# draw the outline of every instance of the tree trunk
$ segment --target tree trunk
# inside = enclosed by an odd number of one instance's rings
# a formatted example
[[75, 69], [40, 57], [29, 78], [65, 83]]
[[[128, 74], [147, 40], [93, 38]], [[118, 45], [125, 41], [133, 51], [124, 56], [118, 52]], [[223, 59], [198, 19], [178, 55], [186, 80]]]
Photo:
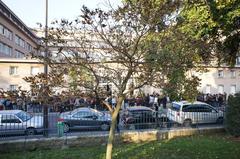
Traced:
[[106, 154], [106, 159], [112, 159], [112, 154], [113, 144], [115, 133], [116, 123], [117, 125], [116, 121], [117, 123], [117, 117], [122, 104], [123, 99], [124, 101], [124, 96], [123, 98], [122, 96], [118, 98], [118, 100], [116, 108], [113, 113], [112, 116], [112, 121], [110, 130], [109, 135], [107, 147]]

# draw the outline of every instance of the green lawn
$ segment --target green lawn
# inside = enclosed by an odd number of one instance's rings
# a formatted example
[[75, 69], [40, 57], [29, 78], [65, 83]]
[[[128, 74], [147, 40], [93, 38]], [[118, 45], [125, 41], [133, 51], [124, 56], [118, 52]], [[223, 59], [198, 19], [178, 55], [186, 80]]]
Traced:
[[[169, 140], [161, 141], [156, 141], [147, 143], [135, 144], [130, 144], [118, 145], [114, 147], [113, 159], [240, 159], [240, 141], [234, 141], [227, 136], [223, 135], [217, 135], [215, 136], [205, 136], [183, 137]], [[97, 146], [95, 147], [85, 147], [75, 148], [48, 150], [38, 150], [30, 152], [19, 152], [8, 154], [0, 154], [0, 159], [103, 159], [105, 155], [105, 146]]]

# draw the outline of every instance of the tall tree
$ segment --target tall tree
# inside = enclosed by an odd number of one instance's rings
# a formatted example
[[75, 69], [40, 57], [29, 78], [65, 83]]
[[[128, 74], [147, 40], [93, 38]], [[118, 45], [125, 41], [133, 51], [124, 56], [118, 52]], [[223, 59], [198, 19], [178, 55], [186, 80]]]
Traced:
[[194, 76], [186, 76], [186, 73], [195, 68], [201, 60], [197, 53], [187, 48], [191, 45], [186, 36], [178, 30], [174, 33], [174, 26], [167, 24], [168, 19], [178, 10], [181, 5], [181, 1], [170, 1], [142, 0], [138, 1], [128, 0], [124, 2], [122, 7], [108, 11], [104, 11], [100, 9], [91, 10], [86, 7], [82, 7], [82, 13], [78, 18], [73, 21], [64, 20], [52, 22], [57, 26], [50, 30], [48, 40], [49, 43], [55, 51], [47, 60], [51, 68], [63, 70], [66, 79], [67, 87], [75, 89], [81, 88], [85, 91], [94, 92], [97, 99], [104, 92], [106, 96], [109, 91], [102, 91], [100, 86], [102, 82], [113, 85], [114, 93], [118, 98], [116, 107], [114, 109], [107, 103], [103, 102], [109, 110], [112, 116], [112, 120], [107, 147], [106, 154], [107, 159], [111, 159], [117, 117], [123, 101], [127, 95], [134, 90], [146, 85], [154, 85], [164, 89], [169, 92], [174, 94], [173, 97], [177, 97], [191, 94], [185, 90], [191, 88], [194, 92], [199, 80]]

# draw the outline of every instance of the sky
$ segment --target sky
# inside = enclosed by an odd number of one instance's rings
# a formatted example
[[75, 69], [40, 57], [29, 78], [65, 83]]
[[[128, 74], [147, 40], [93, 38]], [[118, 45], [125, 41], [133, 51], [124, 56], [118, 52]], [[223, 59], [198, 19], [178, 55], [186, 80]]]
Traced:
[[[113, 7], [115, 7], [120, 4], [121, 0], [48, 0], [48, 17], [49, 21], [48, 22], [50, 25], [51, 21], [64, 18], [64, 19], [68, 19], [72, 20], [79, 15], [80, 15], [80, 10], [83, 5], [84, 5], [90, 8], [107, 8], [108, 4], [109, 1], [111, 3]], [[46, 0], [2, 0], [28, 27], [34, 28], [38, 28], [37, 22], [42, 24], [45, 25], [45, 6]]]

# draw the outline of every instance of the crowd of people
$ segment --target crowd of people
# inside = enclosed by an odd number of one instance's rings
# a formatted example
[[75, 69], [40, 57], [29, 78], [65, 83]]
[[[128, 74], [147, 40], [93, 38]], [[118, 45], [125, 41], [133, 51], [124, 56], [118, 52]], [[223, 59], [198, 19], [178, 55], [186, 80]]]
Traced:
[[222, 94], [218, 93], [220, 94], [200, 94], [197, 98], [198, 101], [201, 101], [209, 104], [210, 105], [214, 106], [215, 107], [221, 107], [225, 105], [227, 100], [227, 95], [226, 93]]
[[5, 110], [20, 109], [25, 109], [23, 108], [24, 104], [23, 101], [20, 99], [15, 100], [11, 100], [11, 99], [6, 97], [2, 95], [0, 95], [0, 110]]
[[[75, 97], [64, 98], [64, 99], [60, 96], [56, 96], [52, 97], [51, 102], [49, 106], [49, 111], [56, 112], [60, 112], [72, 110], [76, 108], [83, 107], [89, 107], [94, 108], [100, 110], [107, 110], [107, 109], [101, 101], [105, 101], [113, 107], [115, 107], [117, 103], [117, 96], [111, 95], [108, 96], [104, 98], [97, 98], [87, 95], [83, 94]], [[131, 96], [126, 97], [122, 104], [122, 109], [133, 106], [145, 106], [149, 107], [154, 108], [154, 106], [161, 106], [164, 108], [166, 108], [167, 101], [170, 100], [165, 96], [161, 96], [156, 93], [152, 93], [154, 94], [151, 94]], [[42, 108], [41, 104], [32, 99], [24, 100], [20, 97], [13, 100], [12, 100], [6, 96], [2, 95], [0, 95], [0, 110], [6, 109], [4, 110], [18, 109], [35, 112], [42, 112]]]
[[[84, 94], [75, 97], [61, 98], [61, 96], [54, 96], [51, 101], [51, 105], [49, 105], [49, 111], [56, 112], [60, 112], [72, 110], [76, 108], [83, 107], [89, 107], [94, 108], [100, 110], [108, 110], [101, 101], [105, 101], [114, 108], [117, 103], [117, 96], [111, 95], [104, 98], [98, 98]], [[157, 110], [161, 106], [164, 110], [167, 106], [167, 102], [171, 102], [170, 101], [169, 97], [153, 92], [152, 94], [129, 96], [128, 95], [122, 104], [122, 110], [128, 107], [137, 106], [144, 106], [152, 108]], [[12, 100], [0, 94], [0, 110], [4, 109], [8, 110], [13, 109], [21, 109], [27, 111], [38, 112], [42, 112], [42, 108], [41, 104], [35, 101], [25, 101], [20, 98], [15, 99], [17, 100]], [[201, 94], [197, 96], [197, 100], [200, 101], [205, 102], [213, 106], [218, 107], [223, 106], [226, 102], [227, 97], [225, 92], [225, 94]]]
[[[148, 94], [140, 96], [140, 95], [133, 96], [129, 96], [124, 100], [122, 104], [122, 108], [125, 109], [126, 107], [139, 106], [144, 106], [152, 108], [162, 106], [164, 108], [166, 108], [167, 103], [169, 100], [170, 99], [166, 96], [161, 96], [157, 93], [154, 92], [153, 94]], [[105, 103], [106, 102], [114, 107], [116, 107], [115, 106], [117, 102], [117, 97], [115, 96], [109, 96], [105, 99]]]

